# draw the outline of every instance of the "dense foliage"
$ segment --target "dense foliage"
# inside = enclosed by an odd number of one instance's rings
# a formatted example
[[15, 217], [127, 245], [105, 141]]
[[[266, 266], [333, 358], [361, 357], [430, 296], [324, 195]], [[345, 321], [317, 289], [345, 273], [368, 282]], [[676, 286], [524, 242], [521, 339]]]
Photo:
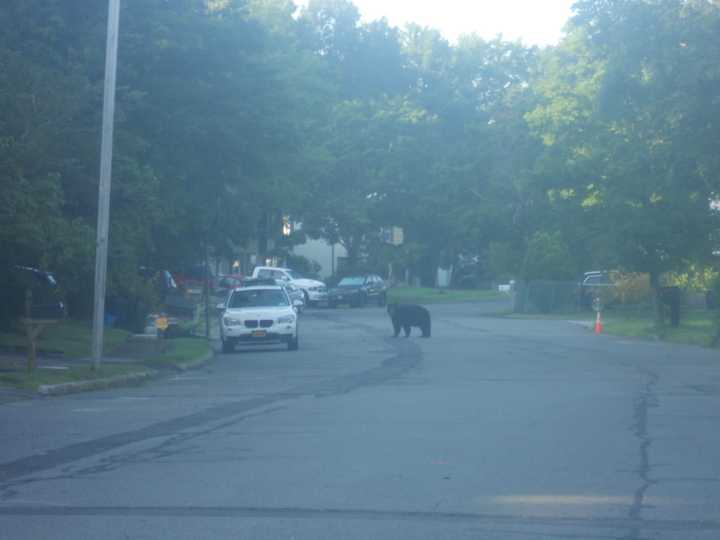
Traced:
[[[111, 217], [110, 294], [132, 296], [142, 288], [135, 270], [140, 265], [172, 268], [196, 262], [204, 242], [219, 256], [231, 256], [235, 247], [255, 238], [270, 216], [283, 213], [304, 224], [303, 233], [340, 242], [347, 248], [351, 264], [373, 264], [381, 272], [390, 261], [432, 284], [435, 268], [473, 259], [482, 278], [569, 279], [588, 269], [614, 268], [650, 273], [655, 284], [663, 273], [710, 265], [717, 250], [717, 214], [711, 203], [720, 199], [720, 6], [707, 0], [580, 0], [561, 44], [544, 49], [468, 35], [452, 46], [435, 30], [413, 26], [395, 29], [385, 21], [363, 22], [349, 0], [312, 0], [300, 11], [288, 0], [123, 0], [116, 135]], [[4, 262], [49, 268], [59, 273], [75, 315], [87, 315], [92, 283], [106, 11], [105, 3], [56, 0], [5, 0], [0, 7], [0, 243]], [[395, 225], [405, 228], [405, 245], [394, 249], [380, 244], [379, 229]]]

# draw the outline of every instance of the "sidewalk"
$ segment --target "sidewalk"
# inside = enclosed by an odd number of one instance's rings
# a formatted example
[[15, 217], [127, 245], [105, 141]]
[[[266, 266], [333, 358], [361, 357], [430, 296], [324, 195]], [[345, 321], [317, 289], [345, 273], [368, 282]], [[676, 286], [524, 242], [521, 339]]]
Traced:
[[120, 344], [104, 357], [99, 372], [93, 371], [91, 358], [65, 358], [60, 355], [39, 355], [37, 368], [31, 375], [26, 372], [27, 360], [23, 354], [0, 354], [0, 404], [29, 398], [101, 389], [114, 386], [134, 384], [170, 372], [175, 373], [203, 365], [211, 360], [214, 355], [208, 343], [201, 339], [177, 339], [161, 342], [141, 338], [129, 340]]

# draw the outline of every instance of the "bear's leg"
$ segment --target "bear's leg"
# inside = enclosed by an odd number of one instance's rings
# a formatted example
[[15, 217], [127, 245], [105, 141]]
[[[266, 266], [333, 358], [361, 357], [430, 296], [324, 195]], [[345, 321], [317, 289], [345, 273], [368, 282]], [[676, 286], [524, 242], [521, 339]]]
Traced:
[[405, 334], [406, 339], [407, 338], [410, 336], [411, 330], [411, 326], [406, 324], [407, 325], [403, 325], [403, 329]]
[[422, 322], [420, 325], [421, 330], [422, 328], [423, 333], [423, 337], [430, 337], [430, 314], [428, 313], [424, 313], [422, 318]]
[[399, 334], [401, 329], [401, 325], [396, 321], [394, 320], [392, 321], [394, 333], [393, 337], [397, 338]]
[[431, 323], [429, 319], [429, 317], [424, 323], [422, 327], [422, 333], [424, 338], [429, 338], [431, 335]]

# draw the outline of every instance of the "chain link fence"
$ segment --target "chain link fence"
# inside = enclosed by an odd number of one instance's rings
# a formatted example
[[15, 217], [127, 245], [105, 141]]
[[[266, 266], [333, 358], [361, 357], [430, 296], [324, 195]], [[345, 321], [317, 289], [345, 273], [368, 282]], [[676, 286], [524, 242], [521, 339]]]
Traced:
[[557, 281], [544, 281], [519, 282], [515, 285], [513, 310], [517, 313], [567, 313], [578, 312], [588, 308], [583, 303], [579, 282]]
[[[627, 278], [608, 285], [581, 286], [578, 281], [561, 281], [541, 280], [526, 282], [519, 282], [514, 285], [513, 311], [517, 313], [536, 314], [560, 313], [567, 314], [592, 311], [594, 302], [598, 302], [601, 308], [627, 312], [640, 311], [651, 311], [655, 309], [655, 291], [649, 288], [649, 284], [638, 286]], [[664, 287], [661, 291], [660, 300], [668, 305], [674, 305], [693, 310], [717, 309], [720, 304], [712, 294], [682, 289], [675, 287]]]

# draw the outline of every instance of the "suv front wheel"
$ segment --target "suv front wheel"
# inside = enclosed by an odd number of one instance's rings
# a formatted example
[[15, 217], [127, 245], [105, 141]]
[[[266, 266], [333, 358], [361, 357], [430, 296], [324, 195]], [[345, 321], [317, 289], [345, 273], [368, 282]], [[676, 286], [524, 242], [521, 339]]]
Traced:
[[222, 352], [225, 353], [230, 353], [234, 352], [235, 348], [235, 344], [234, 340], [228, 340], [222, 339]]
[[287, 349], [291, 351], [293, 351], [298, 350], [299, 346], [299, 334], [296, 330], [296, 335], [288, 341], [287, 345]]

